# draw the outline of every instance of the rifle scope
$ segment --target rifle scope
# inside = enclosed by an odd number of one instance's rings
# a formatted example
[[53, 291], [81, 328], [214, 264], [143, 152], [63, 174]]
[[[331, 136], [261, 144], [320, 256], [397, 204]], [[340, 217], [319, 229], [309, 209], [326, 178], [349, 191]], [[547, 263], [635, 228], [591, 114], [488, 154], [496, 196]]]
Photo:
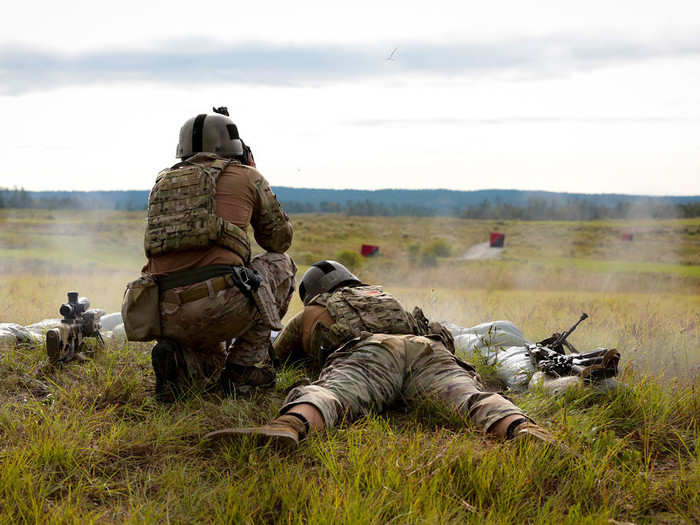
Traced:
[[74, 319], [84, 313], [90, 306], [89, 300], [85, 297], [77, 297], [79, 296], [78, 292], [67, 292], [68, 302], [61, 305], [59, 311], [60, 314], [66, 319]]

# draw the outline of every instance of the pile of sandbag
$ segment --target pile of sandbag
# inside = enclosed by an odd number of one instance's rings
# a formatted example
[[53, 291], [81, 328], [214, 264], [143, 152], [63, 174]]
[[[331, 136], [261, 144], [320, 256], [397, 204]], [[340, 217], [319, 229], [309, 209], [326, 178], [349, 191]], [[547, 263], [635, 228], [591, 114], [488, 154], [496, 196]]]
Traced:
[[487, 364], [495, 367], [498, 378], [506, 384], [511, 390], [520, 391], [527, 389], [528, 383], [537, 370], [529, 355], [527, 347], [533, 343], [526, 339], [521, 331], [510, 321], [501, 320], [482, 324], [469, 328], [463, 328], [453, 324], [446, 325], [454, 337], [457, 354], [469, 361], [476, 351], [486, 359]]
[[[585, 382], [580, 376], [553, 377], [537, 370], [534, 362], [529, 353], [528, 348], [533, 343], [525, 338], [523, 334], [512, 322], [502, 320], [482, 324], [469, 328], [463, 328], [453, 324], [445, 324], [455, 338], [455, 346], [457, 354], [469, 361], [477, 351], [485, 359], [487, 364], [495, 367], [497, 377], [510, 389], [517, 392], [542, 388], [555, 395], [572, 386], [582, 386]], [[589, 385], [599, 391], [604, 391], [616, 388], [618, 384], [615, 376], [596, 381]]]
[[[18, 346], [35, 346], [43, 344], [45, 337], [47, 331], [60, 325], [61, 319], [46, 319], [30, 325], [24, 326], [14, 323], [0, 323], [0, 348], [14, 348]], [[126, 336], [120, 311], [105, 315], [104, 311], [97, 310], [101, 326], [101, 332], [106, 342], [122, 343], [126, 341]]]

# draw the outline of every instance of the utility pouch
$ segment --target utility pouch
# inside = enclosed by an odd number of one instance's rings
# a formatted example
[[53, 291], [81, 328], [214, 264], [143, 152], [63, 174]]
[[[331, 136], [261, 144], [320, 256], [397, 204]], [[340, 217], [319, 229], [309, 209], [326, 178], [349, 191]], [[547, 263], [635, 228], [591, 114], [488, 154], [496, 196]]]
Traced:
[[158, 282], [155, 277], [145, 274], [138, 279], [127, 284], [123, 299], [121, 312], [127, 337], [129, 341], [150, 341], [161, 336], [161, 331]]

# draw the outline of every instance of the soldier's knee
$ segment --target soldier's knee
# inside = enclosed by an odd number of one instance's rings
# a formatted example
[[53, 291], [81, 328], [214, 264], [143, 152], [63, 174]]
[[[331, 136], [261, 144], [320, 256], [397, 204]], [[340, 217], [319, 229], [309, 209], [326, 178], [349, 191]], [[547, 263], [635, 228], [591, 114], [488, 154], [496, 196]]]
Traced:
[[291, 257], [287, 253], [265, 252], [253, 257], [249, 266], [259, 271], [271, 271], [275, 273], [281, 281], [285, 278], [294, 277], [297, 271], [296, 265]]

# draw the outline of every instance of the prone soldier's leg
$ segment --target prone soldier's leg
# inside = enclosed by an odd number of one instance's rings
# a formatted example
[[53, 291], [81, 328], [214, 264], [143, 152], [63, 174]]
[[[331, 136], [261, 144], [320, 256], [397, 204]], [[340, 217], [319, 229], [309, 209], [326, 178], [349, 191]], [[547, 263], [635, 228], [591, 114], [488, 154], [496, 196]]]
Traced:
[[399, 395], [403, 380], [405, 359], [400, 347], [398, 352], [393, 352], [381, 344], [363, 342], [346, 352], [336, 352], [320, 374], [319, 379], [310, 385], [298, 387], [290, 391], [281, 410], [282, 414], [293, 411], [294, 406], [307, 403], [316, 407], [321, 412], [326, 427], [333, 427], [344, 419], [353, 420], [372, 411], [381, 412], [396, 400]]
[[467, 416], [478, 427], [487, 431], [492, 429], [499, 421], [512, 416], [530, 421], [522, 410], [499, 394], [484, 391], [477, 373], [470, 365], [459, 361], [440, 342], [420, 337], [415, 337], [407, 340], [407, 375], [403, 391], [404, 396], [409, 399], [435, 399], [461, 414]]
[[336, 426], [343, 418], [354, 419], [372, 410], [381, 411], [396, 399], [400, 392], [404, 374], [405, 360], [401, 351], [394, 353], [378, 343], [360, 343], [349, 351], [335, 353], [317, 381], [310, 385], [297, 387], [290, 391], [281, 410], [281, 415], [270, 423], [259, 427], [231, 428], [211, 432], [203, 438], [207, 441], [232, 438], [243, 435], [251, 435], [263, 441], [273, 440], [277, 445], [286, 446], [296, 445], [310, 430]]

